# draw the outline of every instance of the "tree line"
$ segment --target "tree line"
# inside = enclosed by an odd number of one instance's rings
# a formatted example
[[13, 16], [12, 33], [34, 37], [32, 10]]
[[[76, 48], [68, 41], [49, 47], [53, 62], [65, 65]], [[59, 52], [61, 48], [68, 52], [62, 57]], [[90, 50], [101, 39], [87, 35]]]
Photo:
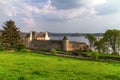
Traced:
[[109, 53], [110, 50], [112, 54], [119, 54], [120, 48], [120, 30], [114, 29], [111, 30], [108, 30], [104, 33], [103, 38], [102, 38], [99, 40], [98, 40], [91, 34], [87, 34], [87, 37], [89, 41], [90, 45], [90, 50], [94, 49], [93, 48], [99, 52], [100, 53]]

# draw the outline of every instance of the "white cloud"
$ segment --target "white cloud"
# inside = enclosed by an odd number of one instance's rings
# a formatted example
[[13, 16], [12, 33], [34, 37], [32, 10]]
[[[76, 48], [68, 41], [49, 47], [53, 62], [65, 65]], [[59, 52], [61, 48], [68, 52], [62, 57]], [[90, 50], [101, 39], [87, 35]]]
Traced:
[[[82, 25], [82, 23], [84, 24], [84, 22], [87, 23], [86, 20], [84, 20], [85, 21], [80, 24], [78, 24], [74, 21], [79, 21], [77, 22], [83, 21], [83, 19], [88, 19], [93, 19], [97, 21], [99, 16], [102, 17], [103, 15], [105, 16], [109, 14], [113, 14], [109, 11], [116, 12], [113, 10], [119, 8], [119, 3], [117, 3], [117, 0], [83, 0], [46, 0], [42, 0], [42, 2], [38, 0], [37, 0], [35, 4], [29, 2], [34, 2], [34, 0], [29, 0], [26, 2], [27, 0], [1, 0], [0, 3], [0, 15], [3, 15], [1, 16], [6, 18], [4, 19], [10, 19], [8, 18], [14, 19], [18, 22], [17, 20], [21, 20], [20, 22], [25, 24], [23, 26], [27, 27], [28, 28], [33, 28], [37, 29], [41, 24], [49, 26], [52, 25], [57, 24], [54, 26], [59, 26], [58, 23], [61, 24], [63, 24], [63, 27], [66, 23], [69, 26], [73, 26], [68, 24], [69, 21], [75, 25]], [[111, 1], [114, 2], [114, 5], [118, 4], [117, 6], [113, 6], [111, 2]], [[88, 20], [88, 22], [90, 21], [90, 24], [92, 24], [92, 22], [89, 20]], [[109, 2], [110, 4], [107, 3]], [[63, 7], [58, 7], [61, 6]], [[89, 26], [88, 24], [87, 26]], [[61, 4], [62, 3], [64, 4]], [[109, 7], [110, 6], [112, 7]], [[109, 8], [111, 9], [108, 9]]]
[[0, 4], [9, 4], [9, 2], [13, 2], [15, 0], [0, 0]]
[[[85, 5], [93, 6], [89, 9], [84, 6], [79, 8], [66, 9], [68, 10], [61, 9], [63, 10], [56, 9], [56, 7], [52, 5], [52, 4], [51, 0], [46, 1], [48, 2], [39, 3], [37, 3], [41, 5], [33, 5], [23, 2], [19, 0], [15, 1], [16, 0], [4, 0], [6, 1], [1, 1], [0, 3], [4, 4], [3, 5], [3, 6], [8, 5], [5, 10], [1, 11], [4, 13], [8, 16], [12, 17], [14, 16], [21, 15], [25, 15], [23, 16], [31, 18], [35, 15], [39, 15], [40, 16], [45, 15], [46, 19], [51, 18], [51, 20], [56, 18], [56, 19], [60, 20], [59, 19], [64, 21], [64, 19], [67, 20], [71, 20], [81, 16], [85, 14], [88, 14], [85, 16], [89, 15], [87, 16], [92, 15], [96, 15], [96, 12], [93, 7], [94, 6], [99, 4], [103, 4], [107, 1], [105, 0], [100, 0], [98, 1], [94, 0], [90, 1], [89, 5], [88, 2], [89, 2], [88, 0], [84, 0], [83, 3], [87, 4]], [[19, 3], [18, 5], [14, 3]], [[53, 17], [50, 17], [51, 16]]]
[[52, 20], [56, 21], [55, 20], [61, 21], [64, 20], [62, 21], [67, 20], [65, 21], [70, 20], [71, 20], [76, 18], [82, 16], [82, 15], [88, 13], [86, 14], [90, 13], [87, 11], [89, 10], [83, 7], [79, 8], [76, 9], [76, 8], [64, 10], [59, 10], [55, 8], [55, 7], [51, 5], [51, 1], [49, 0], [45, 3], [41, 4], [43, 7], [41, 8], [38, 7], [40, 6], [35, 6], [25, 3], [24, 4], [24, 9], [25, 7], [24, 11], [24, 15], [29, 16], [27, 17], [31, 17], [32, 16], [31, 12], [32, 13], [39, 16], [39, 17], [44, 15], [45, 18], [43, 19], [47, 19], [51, 21]]
[[60, 16], [64, 19], [65, 18], [69, 20], [76, 19], [74, 18], [82, 17], [82, 15], [87, 13], [88, 15], [88, 10], [85, 8], [83, 7], [78, 9], [74, 9], [62, 10], [56, 11], [57, 16]]
[[[12, 17], [16, 16], [16, 15], [20, 12], [18, 11], [20, 6], [19, 5], [23, 2], [19, 0], [0, 0], [0, 8], [1, 14], [4, 14], [5, 16]], [[18, 3], [19, 3], [19, 4], [18, 5]]]
[[95, 6], [107, 3], [107, 0], [92, 0], [91, 2], [91, 6]]
[[47, 2], [42, 4], [42, 2], [40, 6], [41, 7], [42, 5], [42, 8], [38, 8], [40, 7], [38, 6], [31, 6], [33, 10], [32, 11], [38, 14], [42, 14], [51, 13], [55, 12], [53, 11], [57, 9], [51, 5], [51, 1], [49, 0]]
[[35, 28], [36, 24], [33, 18], [23, 18], [23, 20], [27, 27], [31, 28]]

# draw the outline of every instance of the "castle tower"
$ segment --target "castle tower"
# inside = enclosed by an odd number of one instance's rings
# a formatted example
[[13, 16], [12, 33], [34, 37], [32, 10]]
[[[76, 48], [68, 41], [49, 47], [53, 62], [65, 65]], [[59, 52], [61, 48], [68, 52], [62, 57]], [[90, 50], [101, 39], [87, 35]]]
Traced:
[[33, 38], [32, 34], [32, 30], [31, 32], [30, 30], [29, 41], [32, 41], [32, 36]]
[[48, 36], [48, 32], [45, 32], [45, 40], [50, 40], [50, 37]]
[[29, 39], [30, 37], [29, 41], [31, 41], [36, 38], [36, 32], [34, 31], [30, 31], [30, 34]]
[[36, 34], [36, 32], [34, 31], [30, 31], [29, 38], [28, 37], [27, 47], [30, 48], [31, 48], [32, 44], [31, 43], [34, 38], [35, 40]]
[[63, 50], [65, 51], [69, 51], [69, 41], [67, 36], [64, 36], [63, 41]]

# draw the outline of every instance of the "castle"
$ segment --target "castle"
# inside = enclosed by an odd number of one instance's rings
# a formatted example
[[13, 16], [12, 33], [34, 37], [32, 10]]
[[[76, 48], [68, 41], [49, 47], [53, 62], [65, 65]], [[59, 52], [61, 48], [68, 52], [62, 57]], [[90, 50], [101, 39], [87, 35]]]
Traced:
[[37, 33], [33, 31], [32, 30], [29, 34], [28, 33], [24, 39], [24, 42], [27, 48], [31, 49], [40, 50], [49, 50], [53, 49], [58, 50], [68, 51], [72, 51], [76, 50], [85, 51], [89, 49], [89, 46], [85, 43], [76, 42], [72, 41], [69, 41], [67, 36], [63, 36], [65, 37], [61, 40], [51, 40], [50, 37], [49, 37], [47, 32], [43, 32]]

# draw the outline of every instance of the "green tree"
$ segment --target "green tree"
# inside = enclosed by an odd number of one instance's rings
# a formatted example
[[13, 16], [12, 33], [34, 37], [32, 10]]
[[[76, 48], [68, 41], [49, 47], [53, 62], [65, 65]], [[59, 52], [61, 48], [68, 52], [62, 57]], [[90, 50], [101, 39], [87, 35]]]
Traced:
[[15, 49], [22, 45], [23, 45], [22, 40], [21, 36], [20, 38], [20, 33], [19, 28], [17, 28], [14, 21], [10, 20], [8, 21], [7, 21], [3, 24], [2, 28], [3, 26], [2, 34], [1, 39], [2, 37], [2, 43], [1, 43], [4, 48], [7, 49]]
[[107, 48], [105, 44], [104, 39], [103, 38], [99, 40], [94, 43], [95, 49], [97, 49], [99, 53], [103, 52], [104, 54], [106, 52]]
[[102, 43], [101, 41], [96, 41], [94, 44], [95, 48], [97, 49], [99, 53], [101, 53], [101, 49], [103, 44]]
[[107, 30], [104, 35], [103, 37], [105, 41], [106, 42], [108, 47], [112, 49], [112, 53], [115, 54], [117, 54], [119, 49], [120, 43], [120, 30], [112, 29], [114, 30]]
[[90, 49], [91, 51], [93, 47], [96, 40], [96, 38], [91, 34], [87, 34], [87, 37], [89, 41], [90, 45]]

